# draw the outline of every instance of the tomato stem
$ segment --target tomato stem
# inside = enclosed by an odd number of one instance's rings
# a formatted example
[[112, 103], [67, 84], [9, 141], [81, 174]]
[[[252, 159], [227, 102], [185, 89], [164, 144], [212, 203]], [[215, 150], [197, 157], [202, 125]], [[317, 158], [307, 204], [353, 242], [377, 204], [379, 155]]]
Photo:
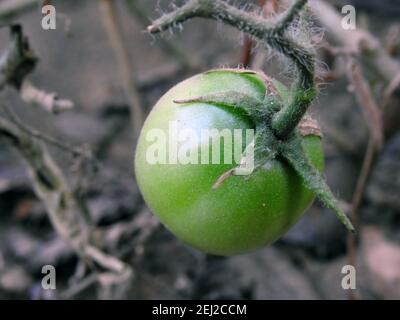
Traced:
[[296, 77], [291, 89], [290, 97], [287, 103], [276, 115], [273, 120], [272, 127], [275, 133], [279, 138], [283, 139], [289, 135], [296, 127], [307, 110], [316, 95], [316, 89], [314, 83], [314, 67], [315, 61], [313, 52], [297, 43], [286, 34], [288, 27], [299, 14], [307, 2], [307, 0], [297, 0], [282, 16], [277, 22], [272, 23], [262, 17], [243, 11], [220, 0], [190, 0], [186, 4], [172, 12], [161, 17], [155, 21], [148, 28], [149, 33], [157, 33], [184, 22], [190, 18], [201, 17], [221, 21], [251, 35], [258, 39], [266, 45], [273, 48], [287, 57], [292, 60], [296, 67]]

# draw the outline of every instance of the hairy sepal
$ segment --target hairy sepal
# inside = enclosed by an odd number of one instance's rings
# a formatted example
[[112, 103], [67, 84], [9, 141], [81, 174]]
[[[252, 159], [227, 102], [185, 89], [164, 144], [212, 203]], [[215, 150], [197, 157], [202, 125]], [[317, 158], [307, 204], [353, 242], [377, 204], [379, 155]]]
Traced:
[[333, 194], [321, 174], [311, 161], [307, 156], [303, 149], [301, 136], [296, 131], [283, 143], [280, 146], [279, 154], [289, 162], [289, 163], [301, 177], [306, 188], [307, 188], [314, 192], [319, 199], [330, 209], [335, 213], [338, 218], [349, 231], [354, 232], [354, 228], [348, 217], [346, 215], [340, 208]]
[[248, 95], [235, 91], [227, 91], [223, 92], [219, 92], [214, 94], [205, 95], [187, 99], [174, 100], [174, 103], [182, 104], [199, 103], [205, 103], [213, 105], [221, 105], [225, 107], [230, 107], [236, 109], [242, 110], [254, 123], [260, 122], [266, 119], [270, 110], [266, 108], [265, 103], [273, 110], [279, 109], [279, 105], [273, 98], [268, 98], [263, 101]]

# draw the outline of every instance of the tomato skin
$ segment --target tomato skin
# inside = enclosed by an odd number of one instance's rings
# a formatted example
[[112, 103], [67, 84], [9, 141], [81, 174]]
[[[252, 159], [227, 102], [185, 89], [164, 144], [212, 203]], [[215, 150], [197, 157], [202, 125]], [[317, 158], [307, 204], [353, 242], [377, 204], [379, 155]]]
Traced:
[[[314, 194], [303, 186], [301, 179], [289, 165], [279, 159], [272, 160], [249, 176], [234, 176], [224, 181], [219, 188], [212, 190], [212, 186], [223, 173], [237, 165], [233, 164], [149, 164], [146, 159], [146, 151], [152, 143], [146, 140], [147, 133], [154, 127], [168, 132], [169, 121], [178, 121], [180, 129], [186, 127], [198, 130], [205, 129], [248, 129], [254, 127], [252, 121], [236, 109], [201, 103], [186, 105], [175, 104], [173, 100], [190, 98], [225, 91], [235, 90], [260, 99], [264, 98], [266, 88], [262, 79], [255, 75], [222, 71], [196, 75], [180, 83], [168, 91], [157, 103], [145, 121], [137, 146], [135, 158], [135, 169], [138, 185], [147, 204], [165, 226], [184, 242], [205, 252], [218, 255], [233, 255], [247, 252], [273, 242], [295, 224], [314, 199]], [[320, 137], [311, 135], [303, 138], [303, 147], [314, 164], [319, 170], [323, 169], [323, 155]]]

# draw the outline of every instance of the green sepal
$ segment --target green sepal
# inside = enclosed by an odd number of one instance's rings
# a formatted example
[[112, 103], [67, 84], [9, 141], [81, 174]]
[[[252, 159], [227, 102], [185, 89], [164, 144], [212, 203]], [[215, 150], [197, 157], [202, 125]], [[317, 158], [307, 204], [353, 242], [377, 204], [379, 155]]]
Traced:
[[278, 152], [278, 148], [277, 147], [279, 144], [271, 129], [266, 125], [264, 123], [260, 123], [260, 124], [256, 126], [256, 133], [254, 138], [255, 142], [254, 155], [254, 166], [255, 170], [264, 165], [268, 161], [275, 158]]
[[340, 208], [336, 200], [329, 187], [320, 173], [305, 153], [302, 144], [302, 139], [297, 133], [293, 133], [285, 142], [280, 145], [280, 150], [279, 154], [286, 159], [302, 178], [305, 186], [316, 194], [319, 199], [330, 209], [336, 214], [338, 218], [349, 231], [354, 232], [354, 228], [351, 222], [345, 213]]
[[218, 188], [223, 181], [232, 176], [238, 175], [245, 176], [249, 176], [256, 170], [265, 164], [266, 162], [275, 158], [277, 154], [277, 147], [278, 143], [271, 130], [268, 126], [262, 123], [257, 126], [255, 135], [253, 139], [247, 146], [241, 157], [240, 165], [229, 170], [219, 177], [212, 189]]
[[[187, 99], [174, 100], [174, 102], [179, 104], [200, 103], [205, 103], [215, 105], [221, 105], [226, 107], [230, 107], [244, 111], [250, 118], [254, 123], [260, 122], [265, 120], [269, 111], [264, 102], [246, 94], [234, 91], [226, 91]], [[276, 104], [271, 97], [268, 101], [269, 104], [277, 105]]]

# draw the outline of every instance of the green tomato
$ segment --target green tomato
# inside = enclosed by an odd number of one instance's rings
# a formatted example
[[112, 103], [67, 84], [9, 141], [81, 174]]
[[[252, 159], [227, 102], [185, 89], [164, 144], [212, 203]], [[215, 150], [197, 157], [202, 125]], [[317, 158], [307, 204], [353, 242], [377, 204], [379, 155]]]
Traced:
[[[288, 164], [278, 158], [271, 160], [248, 176], [233, 176], [226, 180], [215, 191], [212, 187], [218, 178], [229, 169], [238, 165], [234, 163], [228, 164], [189, 164], [176, 163], [158, 164], [149, 163], [147, 155], [155, 143], [150, 134], [155, 129], [168, 134], [171, 122], [177, 123], [179, 131], [188, 128], [197, 132], [204, 129], [243, 129], [254, 129], [254, 123], [240, 110], [224, 106], [204, 103], [178, 104], [173, 100], [186, 99], [226, 91], [235, 91], [246, 94], [261, 100], [267, 92], [267, 87], [259, 75], [222, 70], [196, 75], [178, 84], [171, 89], [157, 102], [145, 122], [138, 141], [135, 159], [135, 169], [138, 185], [147, 204], [167, 228], [185, 243], [205, 252], [218, 255], [232, 255], [247, 252], [273, 242], [295, 224], [314, 200], [314, 194], [303, 186], [302, 180]], [[302, 142], [306, 153], [317, 168], [322, 171], [324, 161], [320, 137], [313, 135], [304, 136]], [[210, 140], [198, 139], [197, 143], [186, 145], [187, 149], [198, 150], [199, 155]], [[181, 146], [183, 142], [176, 137], [166, 135], [165, 142], [169, 145], [176, 143]], [[282, 84], [274, 82], [282, 97], [286, 94]], [[163, 156], [170, 157], [168, 148]]]

